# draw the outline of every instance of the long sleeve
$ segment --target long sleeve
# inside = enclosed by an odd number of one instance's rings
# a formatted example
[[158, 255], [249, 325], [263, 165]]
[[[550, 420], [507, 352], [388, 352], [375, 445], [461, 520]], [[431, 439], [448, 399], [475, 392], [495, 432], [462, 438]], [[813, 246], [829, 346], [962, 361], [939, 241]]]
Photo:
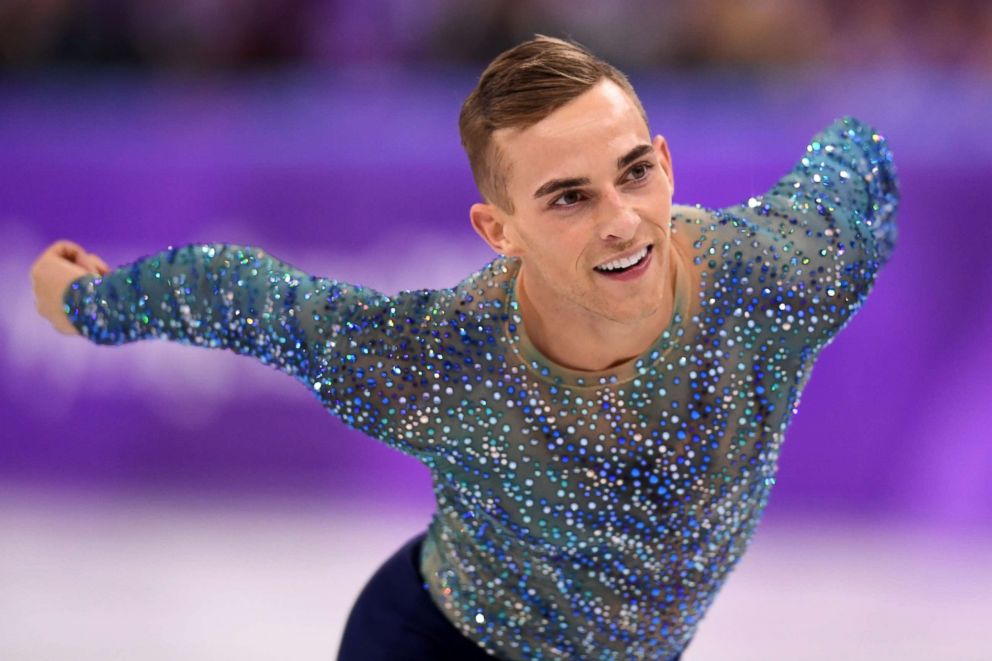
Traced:
[[393, 298], [368, 288], [309, 275], [253, 247], [222, 244], [203, 244], [168, 249], [101, 276], [80, 276], [62, 295], [66, 313], [80, 333], [95, 343], [116, 345], [142, 339], [159, 338], [211, 348], [222, 348], [258, 359], [300, 380], [329, 410], [351, 426], [421, 459], [428, 448], [420, 438], [399, 429], [401, 417], [410, 413], [404, 403], [418, 390], [416, 365], [430, 335], [422, 332], [434, 291], [405, 292]]
[[812, 139], [799, 163], [764, 195], [724, 211], [750, 233], [750, 245], [761, 252], [750, 260], [765, 298], [766, 314], [774, 317], [773, 329], [793, 348], [817, 351], [827, 344], [852, 317], [867, 297], [882, 266], [888, 261], [897, 240], [895, 217], [899, 196], [892, 156], [885, 139], [876, 131], [853, 117], [838, 119]]

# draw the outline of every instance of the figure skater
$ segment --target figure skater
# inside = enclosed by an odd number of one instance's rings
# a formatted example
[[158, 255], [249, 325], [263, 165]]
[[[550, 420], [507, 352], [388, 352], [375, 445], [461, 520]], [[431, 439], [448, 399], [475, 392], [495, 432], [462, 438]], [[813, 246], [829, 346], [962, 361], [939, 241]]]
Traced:
[[662, 135], [651, 137], [642, 103], [623, 74], [574, 43], [540, 35], [497, 56], [462, 106], [459, 131], [482, 199], [469, 209], [471, 225], [497, 256], [451, 288], [403, 291], [394, 295], [301, 271], [258, 247], [218, 243], [174, 247], [112, 270], [102, 259], [70, 241], [57, 241], [31, 267], [38, 309], [59, 331], [110, 346], [155, 337], [249, 355], [292, 376], [343, 422], [423, 462], [431, 472], [438, 507], [426, 531], [402, 546], [372, 577], [350, 612], [340, 650], [340, 660], [473, 659], [678, 659], [755, 530], [774, 482], [781, 441], [817, 357], [860, 307], [895, 245], [898, 192], [890, 152], [881, 134], [852, 117], [838, 120], [813, 137], [796, 166], [765, 193], [726, 209], [673, 205], [673, 161]]

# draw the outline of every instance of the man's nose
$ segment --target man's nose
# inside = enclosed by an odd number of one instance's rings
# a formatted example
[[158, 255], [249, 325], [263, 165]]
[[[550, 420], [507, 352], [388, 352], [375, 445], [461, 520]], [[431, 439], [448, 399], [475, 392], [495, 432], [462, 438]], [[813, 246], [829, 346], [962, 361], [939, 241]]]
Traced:
[[603, 239], [620, 239], [624, 240], [632, 238], [636, 233], [637, 227], [640, 222], [640, 217], [625, 198], [615, 189], [610, 189], [604, 197], [603, 214], [601, 225], [601, 235]]

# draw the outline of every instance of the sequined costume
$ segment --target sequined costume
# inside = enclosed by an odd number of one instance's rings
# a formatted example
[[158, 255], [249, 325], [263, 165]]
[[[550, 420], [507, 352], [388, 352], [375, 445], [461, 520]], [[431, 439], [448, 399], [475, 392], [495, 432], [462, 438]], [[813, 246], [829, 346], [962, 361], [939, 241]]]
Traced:
[[[699, 281], [690, 282], [687, 267], [678, 272], [676, 312], [669, 328], [639, 358], [602, 373], [577, 372], [552, 364], [529, 342], [522, 324], [515, 287], [518, 259], [498, 257], [451, 289], [405, 291], [391, 297], [364, 287], [306, 274], [256, 248], [219, 244], [173, 248], [99, 277], [83, 275], [65, 291], [65, 310], [82, 334], [101, 345], [157, 337], [248, 354], [295, 377], [343, 422], [421, 460], [431, 471], [437, 506], [420, 559], [432, 599], [465, 635], [502, 659], [661, 659], [683, 650], [724, 580], [744, 551], [768, 499], [785, 430], [818, 355], [862, 304], [895, 244], [898, 192], [890, 153], [883, 138], [856, 119], [844, 117], [814, 137], [797, 166], [764, 195], [729, 208], [674, 207], [672, 231], [689, 233]], [[697, 314], [689, 316], [691, 297], [698, 297]]]

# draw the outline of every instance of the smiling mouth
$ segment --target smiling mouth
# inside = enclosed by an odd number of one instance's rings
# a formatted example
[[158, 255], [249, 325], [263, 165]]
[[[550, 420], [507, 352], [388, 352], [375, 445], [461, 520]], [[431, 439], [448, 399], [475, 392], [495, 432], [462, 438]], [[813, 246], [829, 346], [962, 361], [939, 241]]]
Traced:
[[594, 271], [607, 274], [619, 274], [635, 268], [644, 262], [644, 261], [651, 252], [653, 248], [653, 244], [649, 244], [639, 252], [627, 259], [618, 259], [603, 265], [594, 267]]

